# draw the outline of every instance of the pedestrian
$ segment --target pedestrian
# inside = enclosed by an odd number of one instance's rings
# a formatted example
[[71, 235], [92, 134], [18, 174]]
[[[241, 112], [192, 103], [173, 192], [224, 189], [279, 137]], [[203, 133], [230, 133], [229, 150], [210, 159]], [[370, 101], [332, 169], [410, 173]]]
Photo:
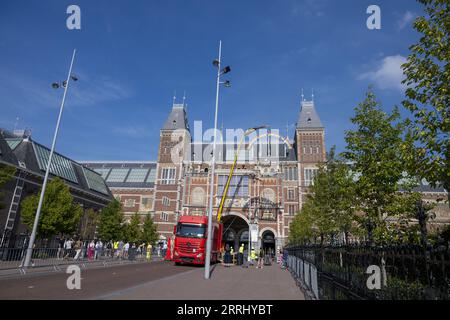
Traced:
[[64, 259], [68, 259], [70, 255], [72, 252], [73, 240], [70, 238], [64, 242], [64, 252], [65, 254]]
[[119, 249], [119, 242], [117, 241], [116, 240], [113, 244], [114, 253], [114, 257], [118, 258], [119, 254], [118, 247]]
[[160, 257], [161, 251], [161, 243], [159, 243], [157, 247], [157, 256]]
[[95, 245], [95, 243], [93, 239], [89, 244], [88, 249], [88, 260], [92, 261], [94, 257]]
[[118, 257], [122, 259], [123, 257], [123, 252], [124, 242], [121, 240], [120, 239], [118, 246], [118, 253], [119, 251]]
[[238, 263], [236, 264], [241, 265], [243, 264], [243, 262], [244, 249], [245, 249], [243, 242], [239, 248], [238, 257]]
[[167, 248], [168, 250], [167, 242], [164, 242], [163, 246], [162, 255], [164, 257], [166, 256]]
[[287, 269], [287, 267], [288, 253], [287, 249], [284, 249], [283, 252], [283, 267]]
[[229, 245], [230, 244], [226, 244], [225, 248], [224, 261], [225, 266], [228, 267], [231, 265], [231, 249]]
[[82, 246], [82, 243], [80, 239], [76, 239], [78, 240], [75, 242], [74, 248], [76, 253], [74, 259], [74, 260], [78, 260], [80, 257], [81, 250]]
[[130, 244], [128, 242], [124, 245], [123, 250], [123, 259], [128, 259], [128, 253], [130, 246]]
[[257, 268], [261, 268], [262, 270], [264, 263], [264, 250], [261, 248], [259, 251], [259, 256]]
[[103, 244], [101, 240], [99, 240], [95, 245], [95, 251], [94, 260], [97, 260], [101, 255], [103, 247]]
[[65, 240], [64, 236], [60, 238], [58, 242], [58, 248], [57, 257], [58, 259], [62, 259], [64, 256], [64, 244]]
[[256, 264], [255, 263], [257, 259], [257, 255], [255, 250], [254, 247], [252, 247], [250, 253], [250, 263], [252, 266]]

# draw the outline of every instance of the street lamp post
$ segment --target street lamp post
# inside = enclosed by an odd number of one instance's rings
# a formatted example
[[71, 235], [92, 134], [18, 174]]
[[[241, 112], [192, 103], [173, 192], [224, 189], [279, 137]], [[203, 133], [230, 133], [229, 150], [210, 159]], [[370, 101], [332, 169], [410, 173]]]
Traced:
[[[72, 69], [76, 53], [76, 49], [74, 49], [67, 78], [63, 83], [64, 91], [59, 114], [57, 121], [56, 127], [51, 148], [44, 178], [42, 189], [40, 196], [35, 218], [32, 231], [28, 245], [27, 251], [24, 263], [24, 267], [29, 267], [31, 259], [34, 243], [36, 236], [39, 219], [43, 203], [45, 191], [48, 180], [51, 164], [53, 156], [57, 138], [66, 96], [69, 85], [70, 79], [77, 81], [76, 77], [72, 75]], [[58, 83], [55, 83], [52, 85], [55, 89], [60, 87]]]
[[213, 151], [211, 163], [210, 192], [208, 219], [207, 241], [207, 245], [205, 259], [205, 271], [204, 275], [205, 279], [210, 279], [210, 266], [212, 243], [213, 236], [212, 233], [212, 213], [213, 209], [214, 187], [215, 165], [216, 150], [217, 130], [218, 113], [219, 101], [219, 94], [220, 84], [224, 84], [226, 87], [230, 87], [230, 81], [220, 82], [220, 78], [222, 74], [230, 73], [231, 68], [228, 66], [221, 70], [221, 56], [222, 40], [219, 43], [219, 55], [218, 59], [214, 60], [213, 64], [217, 69], [216, 92], [215, 115], [214, 128], [214, 132]]

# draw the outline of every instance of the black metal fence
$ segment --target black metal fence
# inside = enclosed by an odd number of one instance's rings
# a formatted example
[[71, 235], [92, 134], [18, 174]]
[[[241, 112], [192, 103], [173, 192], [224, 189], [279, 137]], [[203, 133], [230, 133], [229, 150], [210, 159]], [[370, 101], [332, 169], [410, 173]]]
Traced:
[[292, 246], [287, 249], [289, 253], [288, 267], [300, 286], [314, 299], [329, 300], [369, 299], [382, 300], [450, 300], [450, 250], [448, 246], [442, 246], [426, 249], [419, 246], [410, 246], [377, 247], [357, 246], [322, 247], [318, 246]]

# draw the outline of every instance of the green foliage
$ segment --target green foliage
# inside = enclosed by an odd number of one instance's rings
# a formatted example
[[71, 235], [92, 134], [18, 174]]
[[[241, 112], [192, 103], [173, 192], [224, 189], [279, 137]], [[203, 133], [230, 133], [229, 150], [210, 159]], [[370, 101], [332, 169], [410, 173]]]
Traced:
[[372, 241], [373, 230], [383, 226], [383, 220], [389, 215], [389, 211], [398, 199], [399, 183], [406, 169], [403, 152], [405, 145], [403, 138], [405, 123], [400, 121], [400, 115], [397, 107], [390, 113], [384, 113], [370, 88], [365, 99], [355, 110], [356, 114], [351, 120], [356, 128], [351, 131], [347, 131], [345, 137], [347, 144], [346, 152], [343, 153], [344, 157], [351, 162], [353, 171], [358, 175], [355, 184], [356, 203], [365, 216], [362, 222], [367, 228], [369, 241]]
[[109, 240], [117, 241], [122, 239], [124, 226], [123, 228], [124, 218], [120, 202], [115, 199], [104, 208], [102, 210], [100, 217], [100, 221], [99, 225], [98, 230], [99, 237], [105, 241], [111, 241]]
[[411, 53], [403, 67], [406, 78], [404, 82], [408, 87], [403, 106], [411, 112], [412, 118], [410, 125], [411, 138], [416, 142], [417, 147], [415, 151], [410, 153], [410, 163], [415, 167], [417, 174], [426, 179], [433, 187], [442, 182], [448, 191], [449, 187], [450, 173], [449, 151], [450, 143], [449, 135], [450, 117], [450, 2], [446, 0], [419, 0], [424, 6], [426, 15], [416, 18], [414, 27], [421, 35], [420, 41], [410, 47]]
[[81, 238], [84, 239], [93, 239], [95, 234], [96, 226], [99, 224], [100, 220], [100, 214], [95, 212], [93, 209], [88, 209], [83, 216], [81, 220], [80, 233]]
[[[80, 205], [74, 202], [68, 186], [60, 178], [53, 178], [47, 185], [38, 226], [38, 235], [45, 237], [49, 237], [58, 234], [68, 234], [76, 231], [83, 211]], [[34, 222], [39, 200], [39, 195], [30, 195], [21, 202], [21, 216], [22, 222], [31, 230], [33, 227]]]
[[153, 244], [158, 240], [158, 235], [156, 227], [150, 214], [148, 214], [145, 218], [142, 230], [142, 241], [148, 244], [148, 243]]
[[0, 209], [4, 208], [3, 200], [4, 196], [3, 190], [2, 190], [6, 183], [12, 180], [15, 174], [16, 170], [14, 167], [5, 165], [6, 164], [0, 164]]
[[140, 224], [141, 222], [139, 213], [135, 213], [131, 218], [129, 223], [124, 225], [124, 230], [123, 234], [124, 240], [128, 242], [137, 244], [137, 243], [141, 242], [141, 235], [142, 237]]
[[327, 164], [320, 167], [314, 179], [314, 183], [311, 187], [312, 194], [307, 198], [300, 213], [295, 217], [290, 230], [290, 241], [304, 243], [309, 241], [313, 238], [319, 237], [322, 243], [327, 240], [331, 240], [331, 237], [342, 235], [346, 238], [352, 228], [354, 217], [354, 189], [352, 176], [347, 165], [341, 161], [335, 158], [335, 149], [334, 146], [331, 150]]

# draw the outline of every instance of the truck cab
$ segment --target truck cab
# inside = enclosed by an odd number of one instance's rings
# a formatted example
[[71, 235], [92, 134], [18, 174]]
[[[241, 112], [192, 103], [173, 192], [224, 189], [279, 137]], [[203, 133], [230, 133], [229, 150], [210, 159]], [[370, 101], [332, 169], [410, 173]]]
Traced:
[[[173, 260], [177, 265], [182, 264], [187, 264], [204, 265], [205, 261], [207, 238], [208, 222], [208, 218], [204, 216], [182, 216], [174, 228], [174, 234], [175, 236], [173, 254]], [[211, 253], [211, 262], [213, 263], [218, 261], [222, 235], [222, 225], [216, 222], [213, 222], [213, 235]]]

